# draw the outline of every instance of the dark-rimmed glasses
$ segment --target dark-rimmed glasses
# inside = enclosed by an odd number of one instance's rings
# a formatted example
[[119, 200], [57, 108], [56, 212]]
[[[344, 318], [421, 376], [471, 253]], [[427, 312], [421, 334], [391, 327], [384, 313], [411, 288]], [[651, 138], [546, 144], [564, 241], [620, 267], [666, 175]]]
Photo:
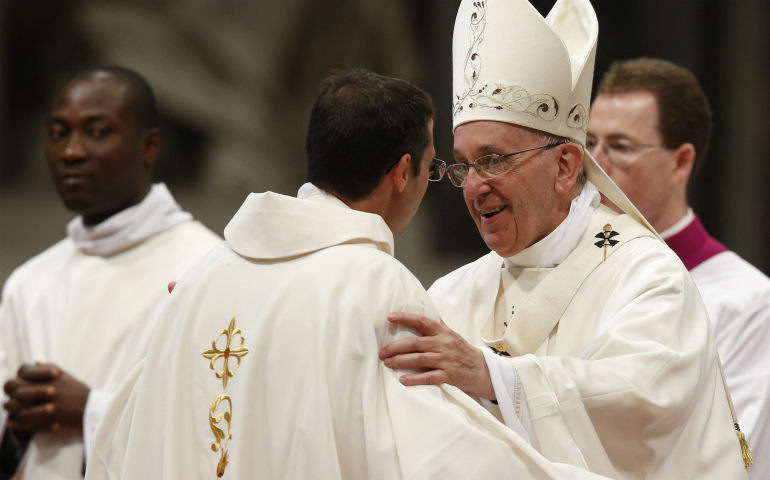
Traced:
[[495, 154], [484, 155], [476, 159], [471, 163], [456, 163], [448, 167], [446, 170], [447, 175], [454, 186], [459, 187], [465, 186], [469, 172], [472, 166], [482, 178], [492, 178], [500, 175], [506, 171], [509, 157], [532, 151], [555, 147], [563, 143], [553, 143], [547, 145], [501, 155]]

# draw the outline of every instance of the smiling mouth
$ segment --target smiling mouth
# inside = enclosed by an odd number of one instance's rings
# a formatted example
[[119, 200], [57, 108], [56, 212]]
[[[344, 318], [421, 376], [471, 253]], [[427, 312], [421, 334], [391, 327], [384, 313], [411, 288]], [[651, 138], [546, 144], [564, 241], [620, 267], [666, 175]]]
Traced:
[[496, 207], [488, 209], [479, 209], [479, 212], [483, 218], [490, 218], [498, 214], [502, 211], [508, 207], [506, 206], [499, 206], [501, 207]]

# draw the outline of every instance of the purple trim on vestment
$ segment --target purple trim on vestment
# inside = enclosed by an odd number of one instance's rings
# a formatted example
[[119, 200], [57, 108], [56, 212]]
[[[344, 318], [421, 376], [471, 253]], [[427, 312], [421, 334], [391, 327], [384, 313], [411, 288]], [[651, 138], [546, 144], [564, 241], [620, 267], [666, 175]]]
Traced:
[[693, 269], [705, 261], [718, 254], [729, 250], [722, 244], [708, 234], [696, 213], [694, 219], [685, 229], [673, 236], [665, 240], [668, 245], [679, 257], [689, 271]]

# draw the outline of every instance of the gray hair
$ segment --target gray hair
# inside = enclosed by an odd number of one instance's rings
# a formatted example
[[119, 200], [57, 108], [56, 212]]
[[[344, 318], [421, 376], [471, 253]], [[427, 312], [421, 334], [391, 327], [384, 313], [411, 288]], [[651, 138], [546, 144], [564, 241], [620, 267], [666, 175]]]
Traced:
[[[579, 145], [577, 142], [567, 137], [560, 136], [551, 134], [543, 131], [537, 130], [532, 129], [531, 131], [540, 139], [547, 145], [556, 144], [560, 144], [571, 143]], [[587, 182], [587, 175], [583, 167], [581, 165], [581, 169], [578, 174], [577, 181], [578, 184], [583, 185]]]

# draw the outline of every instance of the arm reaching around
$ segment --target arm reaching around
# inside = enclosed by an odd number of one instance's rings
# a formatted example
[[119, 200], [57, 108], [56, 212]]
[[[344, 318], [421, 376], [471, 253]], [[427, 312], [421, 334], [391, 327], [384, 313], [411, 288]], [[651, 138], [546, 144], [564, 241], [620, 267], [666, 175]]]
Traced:
[[465, 392], [485, 399], [494, 400], [495, 394], [487, 365], [484, 356], [480, 350], [469, 343], [440, 320], [438, 322], [417, 314], [402, 312], [394, 312], [388, 315], [388, 319], [391, 323], [404, 325], [415, 329], [425, 336], [400, 339], [386, 345], [381, 350], [379, 355], [387, 367], [411, 369], [415, 368], [430, 369], [426, 372], [401, 376], [400, 380], [405, 386], [424, 385], [431, 385], [447, 383], [457, 387]]

